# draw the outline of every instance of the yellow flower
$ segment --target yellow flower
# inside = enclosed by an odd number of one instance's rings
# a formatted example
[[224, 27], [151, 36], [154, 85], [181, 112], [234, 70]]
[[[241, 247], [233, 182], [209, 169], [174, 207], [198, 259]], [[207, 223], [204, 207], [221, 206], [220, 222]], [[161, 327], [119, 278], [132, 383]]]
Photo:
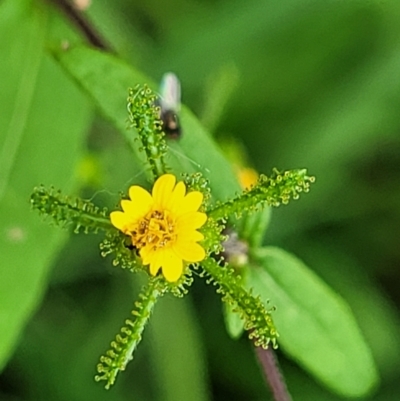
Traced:
[[258, 173], [253, 169], [248, 167], [238, 168], [238, 175], [239, 181], [243, 189], [250, 189], [253, 185], [257, 183], [258, 177]]
[[140, 186], [131, 186], [129, 190], [130, 200], [121, 200], [122, 211], [115, 211], [110, 214], [111, 223], [125, 234], [131, 237], [132, 245], [137, 248], [144, 265], [149, 265], [150, 273], [155, 276], [161, 268], [163, 274], [167, 281], [174, 282], [180, 278], [184, 270], [184, 261], [189, 263], [198, 262], [205, 258], [205, 251], [201, 245], [196, 242], [203, 240], [203, 235], [197, 231], [207, 220], [206, 213], [197, 212], [203, 200], [202, 192], [194, 191], [187, 193], [185, 183], [181, 181], [176, 184], [176, 177], [170, 174], [164, 174], [156, 180], [151, 194]]

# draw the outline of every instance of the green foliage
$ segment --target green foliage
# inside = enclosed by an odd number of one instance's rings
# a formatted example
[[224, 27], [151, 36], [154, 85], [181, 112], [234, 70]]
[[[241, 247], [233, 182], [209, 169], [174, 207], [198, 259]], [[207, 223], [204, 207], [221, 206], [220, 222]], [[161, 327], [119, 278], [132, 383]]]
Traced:
[[307, 176], [307, 170], [298, 170], [286, 171], [282, 173], [275, 168], [270, 177], [263, 175], [260, 176], [258, 182], [250, 189], [245, 191], [230, 201], [223, 204], [219, 204], [210, 211], [210, 215], [215, 219], [225, 219], [231, 216], [241, 217], [244, 211], [249, 212], [253, 212], [258, 211], [260, 207], [269, 206], [277, 207], [282, 204], [288, 204], [290, 199], [298, 200], [300, 193], [309, 191], [310, 183], [314, 182], [315, 178]]
[[[204, 242], [206, 259], [199, 261], [211, 278], [207, 282], [213, 282], [218, 287], [217, 292], [223, 294], [222, 300], [228, 303], [244, 322], [244, 328], [249, 331], [249, 338], [254, 341], [255, 346], [268, 347], [270, 343], [276, 348], [278, 335], [266, 306], [268, 302], [263, 303], [260, 297], [255, 297], [242, 286], [241, 279], [229, 265], [229, 256], [226, 265], [215, 260], [223, 248], [224, 237], [221, 233], [225, 226], [212, 217], [213, 213], [218, 215], [218, 210], [236, 210], [236, 216], [240, 216], [239, 210], [245, 204], [247, 211], [257, 210], [256, 205], [265, 200], [257, 196], [260, 192], [267, 201], [281, 198], [285, 204], [290, 198], [290, 194], [294, 197], [303, 190], [308, 191], [310, 178], [305, 175], [304, 171], [294, 171], [271, 178], [261, 177], [258, 185], [237, 198], [219, 204], [218, 209], [213, 208], [204, 230], [205, 238]], [[107, 236], [100, 246], [102, 257], [114, 252], [114, 265], [129, 269], [134, 272], [141, 269], [147, 272], [136, 249], [118, 232], [112, 235], [112, 231], [116, 231], [106, 217], [108, 213], [106, 209], [101, 210], [90, 202], [62, 196], [59, 191], [37, 187], [31, 196], [31, 203], [40, 213], [51, 217], [60, 226], [73, 226], [76, 233], [82, 228], [86, 234], [90, 231], [96, 233], [101, 229], [106, 230]], [[159, 296], [166, 292], [171, 292], [180, 298], [187, 293], [187, 287], [193, 283], [191, 270], [186, 266], [182, 276], [175, 282], [169, 283], [163, 278], [150, 278], [147, 289], [139, 296], [140, 300], [135, 304], [137, 309], [131, 313], [137, 318], [133, 321], [128, 319], [105, 356], [101, 357], [96, 381], [105, 380], [107, 389], [114, 384], [118, 372], [124, 370], [131, 359], [156, 301]], [[137, 128], [155, 179], [165, 173], [164, 155], [165, 145], [164, 134], [160, 131], [161, 123], [158, 119], [158, 110], [154, 106], [156, 99], [151, 89], [138, 87], [128, 98], [128, 109], [132, 123]], [[203, 190], [207, 201], [210, 196], [209, 182], [198, 173], [185, 177], [190, 189]], [[226, 213], [223, 217], [219, 216], [218, 221], [228, 217]], [[192, 264], [192, 269], [198, 269], [198, 264]], [[204, 213], [208, 213], [207, 207], [203, 206]], [[254, 197], [248, 197], [248, 192], [252, 193]]]
[[119, 266], [123, 269], [127, 269], [133, 272], [139, 271], [142, 267], [136, 254], [136, 250], [130, 248], [131, 242], [127, 237], [120, 232], [113, 230], [107, 234], [104, 240], [100, 244], [101, 256], [105, 257], [111, 254], [114, 254], [114, 258], [112, 262], [113, 266]]
[[343, 299], [325, 284], [296, 257], [278, 248], [266, 247], [254, 252], [254, 266], [248, 270], [248, 280], [247, 285], [251, 288], [265, 300], [272, 298], [277, 309], [274, 318], [280, 334], [280, 342], [284, 350], [294, 359], [304, 366], [326, 385], [347, 396], [358, 397], [376, 385], [378, 381], [378, 376], [370, 351], [366, 345], [351, 311]]
[[223, 303], [223, 311], [225, 323], [227, 331], [231, 338], [236, 339], [240, 338], [243, 334], [244, 328], [243, 320], [238, 313], [235, 312], [232, 307], [229, 303]]
[[166, 172], [165, 156], [167, 147], [165, 139], [162, 133], [162, 123], [159, 116], [160, 112], [159, 108], [155, 106], [156, 97], [146, 85], [142, 88], [139, 84], [135, 89], [130, 89], [129, 93], [127, 106], [130, 120], [132, 125], [137, 131], [142, 145], [139, 150], [144, 150], [148, 164], [150, 164], [153, 177], [153, 180], [160, 176]]
[[89, 126], [90, 110], [84, 97], [45, 52], [46, 38], [49, 28], [49, 11], [31, 1], [19, 0], [7, 0], [0, 3], [0, 50], [1, 54], [0, 73], [1, 86], [0, 97], [0, 211], [1, 230], [0, 239], [1, 269], [0, 292], [0, 369], [2, 370], [13, 353], [25, 326], [42, 301], [47, 288], [49, 272], [66, 239], [65, 233], [42, 223], [29, 209], [29, 197], [33, 187], [42, 181], [71, 192], [77, 180], [74, 174], [75, 166], [82, 154], [83, 134]]
[[133, 354], [138, 344], [142, 338], [142, 333], [157, 300], [166, 290], [156, 279], [150, 281], [148, 285], [142, 291], [139, 295], [139, 300], [135, 302], [135, 308], [131, 313], [135, 319], [126, 319], [124, 325], [115, 339], [111, 344], [111, 349], [107, 351], [105, 355], [100, 358], [100, 362], [97, 367], [98, 374], [95, 378], [96, 381], [106, 380], [106, 389], [109, 389], [114, 383], [118, 372], [125, 370], [127, 363], [133, 358]]
[[[127, 140], [141, 165], [145, 163], [143, 152], [140, 152], [132, 132], [127, 130], [126, 115], [126, 93], [128, 89], [145, 83], [154, 91], [156, 86], [152, 80], [115, 56], [83, 46], [75, 46], [67, 50], [55, 49], [53, 54], [60, 64], [73, 79], [79, 84], [98, 107], [100, 111], [119, 131]], [[203, 176], [209, 180], [212, 193], [214, 199], [226, 200], [240, 191], [240, 187], [235, 177], [232, 173], [232, 167], [216, 144], [199, 122], [192, 112], [182, 105], [180, 116], [181, 124], [184, 129], [182, 137], [179, 142], [169, 141], [166, 162], [169, 168], [176, 173], [184, 173], [201, 172]], [[150, 170], [145, 172], [150, 179]]]
[[81, 229], [86, 233], [92, 231], [96, 233], [100, 230], [109, 231], [112, 227], [108, 217], [108, 211], [104, 208], [102, 210], [91, 202], [80, 198], [73, 198], [61, 195], [61, 192], [52, 188], [48, 190], [42, 186], [35, 188], [31, 196], [31, 203], [34, 209], [36, 209], [43, 215], [51, 217], [56, 224], [66, 228], [72, 227], [75, 233], [79, 233]]
[[[205, 344], [202, 339], [200, 322], [192, 300], [190, 296], [183, 299], [165, 296], [155, 310], [146, 333], [150, 344], [148, 361], [153, 367], [151, 372], [153, 387], [156, 391], [158, 399], [165, 401], [187, 400], [196, 401], [205, 401], [209, 400], [207, 363], [204, 348]], [[178, 355], [179, 363], [170, 363], [176, 360]]]
[[187, 188], [193, 191], [200, 191], [203, 195], [203, 202], [202, 206], [203, 210], [207, 210], [210, 205], [211, 193], [210, 182], [200, 173], [194, 173], [192, 174], [183, 174], [183, 178]]
[[204, 235], [204, 239], [202, 242], [210, 254], [220, 255], [223, 250], [222, 242], [224, 241], [225, 237], [222, 233], [225, 226], [219, 221], [214, 220], [214, 219], [209, 217], [205, 225], [201, 229], [201, 231]]
[[242, 285], [240, 276], [237, 276], [232, 268], [226, 266], [222, 266], [212, 259], [208, 259], [202, 262], [203, 267], [210, 277], [207, 281], [217, 286], [217, 292], [223, 295], [222, 300], [230, 305], [234, 312], [238, 313], [244, 321], [244, 328], [249, 331], [249, 338], [253, 340], [255, 345], [267, 348], [270, 342], [275, 349], [277, 346], [277, 340], [278, 334], [274, 326], [269, 310], [265, 309], [268, 302], [263, 303], [259, 297], [255, 297], [244, 289]]
[[246, 214], [239, 222], [235, 222], [238, 226], [238, 230], [241, 234], [241, 238], [248, 243], [250, 247], [255, 248], [261, 246], [266, 232], [270, 222], [271, 216], [271, 208], [266, 207], [261, 210]]
[[[4, 0], [0, 6], [1, 93], [0, 98], [0, 242], [2, 277], [0, 284], [0, 366], [4, 366], [20, 343], [1, 379], [0, 399], [42, 399], [107, 400], [111, 395], [90, 380], [95, 362], [112, 330], [121, 321], [141, 276], [109, 268], [98, 256], [97, 238], [78, 235], [66, 243], [65, 232], [43, 224], [29, 209], [29, 192], [40, 183], [91, 199], [96, 204], [115, 205], [118, 192], [135, 183], [148, 187], [153, 175], [126, 115], [127, 88], [146, 83], [156, 91], [155, 81], [166, 71], [175, 71], [181, 79], [184, 100], [217, 136], [240, 137], [248, 150], [252, 167], [269, 172], [272, 166], [304, 166], [319, 178], [311, 194], [286, 208], [276, 208], [270, 221], [268, 208], [217, 221], [210, 218], [203, 230], [210, 251], [221, 252], [221, 228], [225, 225], [248, 243], [248, 264], [233, 267], [245, 280], [239, 282], [277, 310], [271, 314], [279, 331], [280, 361], [294, 400], [338, 401], [344, 397], [378, 401], [397, 401], [400, 392], [398, 287], [399, 167], [399, 1], [329, 2], [290, 0], [275, 3], [258, 1], [178, 2], [95, 2], [82, 14], [114, 48], [111, 54], [80, 45], [79, 29], [53, 5], [36, 0]], [[204, 401], [211, 398], [266, 399], [266, 390], [248, 343], [228, 341], [220, 322], [220, 307], [210, 289], [199, 283], [193, 289], [196, 310], [189, 308], [191, 297], [162, 299], [154, 312], [147, 335], [135, 355], [135, 360], [111, 394], [114, 401], [139, 400]], [[176, 174], [201, 172], [212, 188], [208, 209], [230, 201], [240, 193], [234, 170], [193, 114], [183, 105], [181, 119], [183, 136], [177, 141], [167, 140], [166, 166]], [[84, 142], [100, 169], [99, 180], [90, 189], [75, 173], [82, 155]], [[135, 270], [135, 255], [121, 234], [107, 233], [103, 252], [117, 248], [122, 255], [120, 264]], [[97, 116], [89, 132], [87, 103], [77, 85], [111, 125]], [[309, 267], [275, 247], [258, 250], [266, 242], [300, 255]], [[383, 382], [374, 395], [369, 393], [375, 385], [377, 368]], [[122, 134], [134, 155], [116, 137], [114, 127]], [[328, 324], [324, 311], [331, 311], [333, 324]], [[241, 320], [229, 328], [239, 334]], [[373, 352], [375, 367], [364, 338]], [[196, 278], [198, 269], [186, 278]]]

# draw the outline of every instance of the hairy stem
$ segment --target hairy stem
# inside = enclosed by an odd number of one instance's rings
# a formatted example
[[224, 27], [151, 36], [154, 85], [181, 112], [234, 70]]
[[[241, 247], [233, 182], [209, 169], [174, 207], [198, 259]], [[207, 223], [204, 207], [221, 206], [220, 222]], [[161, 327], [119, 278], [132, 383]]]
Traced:
[[267, 381], [270, 387], [275, 401], [293, 401], [288, 391], [283, 377], [278, 366], [278, 362], [274, 350], [269, 347], [268, 349], [264, 349], [261, 347], [255, 347], [255, 351], [260, 364], [262, 366], [266, 381]]

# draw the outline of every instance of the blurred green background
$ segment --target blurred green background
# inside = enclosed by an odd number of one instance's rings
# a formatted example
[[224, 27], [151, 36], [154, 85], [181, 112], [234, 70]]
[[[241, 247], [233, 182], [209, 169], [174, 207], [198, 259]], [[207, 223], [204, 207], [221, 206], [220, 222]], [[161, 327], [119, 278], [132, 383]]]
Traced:
[[[381, 376], [380, 388], [362, 400], [398, 401], [400, 394], [400, 269], [400, 3], [396, 0], [331, 1], [301, 0], [233, 0], [173, 1], [93, 0], [83, 15], [119, 56], [157, 82], [165, 71], [174, 71], [181, 80], [184, 101], [219, 141], [237, 137], [246, 147], [252, 164], [258, 171], [306, 167], [318, 179], [308, 196], [274, 211], [264, 244], [276, 245], [296, 254], [348, 301], [371, 348]], [[134, 359], [109, 392], [93, 380], [96, 362], [128, 314], [140, 284], [99, 256], [99, 236], [70, 236], [44, 223], [29, 208], [28, 198], [33, 186], [44, 183], [106, 204], [133, 180], [144, 182], [143, 167], [135, 165], [121, 136], [98, 112], [47, 51], [61, 44], [85, 41], [77, 28], [53, 1], [5, 0], [0, 2], [0, 204], [1, 254], [0, 303], [1, 359], [0, 400], [135, 400], [144, 401], [267, 400], [271, 398], [248, 340], [232, 341], [225, 332], [219, 298], [213, 289], [197, 279], [190, 296], [182, 300], [166, 298], [157, 307]], [[278, 352], [287, 384], [295, 400], [341, 400]]]

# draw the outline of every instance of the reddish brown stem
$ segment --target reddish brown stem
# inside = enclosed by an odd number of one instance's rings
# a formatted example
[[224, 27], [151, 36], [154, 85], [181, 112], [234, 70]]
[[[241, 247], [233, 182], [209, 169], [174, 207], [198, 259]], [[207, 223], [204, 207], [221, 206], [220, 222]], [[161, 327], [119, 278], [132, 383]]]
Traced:
[[92, 24], [85, 18], [83, 14], [72, 5], [70, 1], [66, 0], [48, 0], [52, 3], [62, 11], [66, 16], [81, 32], [90, 44], [97, 48], [108, 51], [112, 51], [111, 47], [109, 46]]
[[285, 381], [281, 373], [279, 368], [277, 359], [275, 354], [272, 348], [264, 349], [260, 347], [256, 347], [255, 349], [257, 357], [261, 366], [262, 366], [266, 381], [267, 381], [273, 395], [275, 401], [293, 401], [288, 391], [286, 386]]

